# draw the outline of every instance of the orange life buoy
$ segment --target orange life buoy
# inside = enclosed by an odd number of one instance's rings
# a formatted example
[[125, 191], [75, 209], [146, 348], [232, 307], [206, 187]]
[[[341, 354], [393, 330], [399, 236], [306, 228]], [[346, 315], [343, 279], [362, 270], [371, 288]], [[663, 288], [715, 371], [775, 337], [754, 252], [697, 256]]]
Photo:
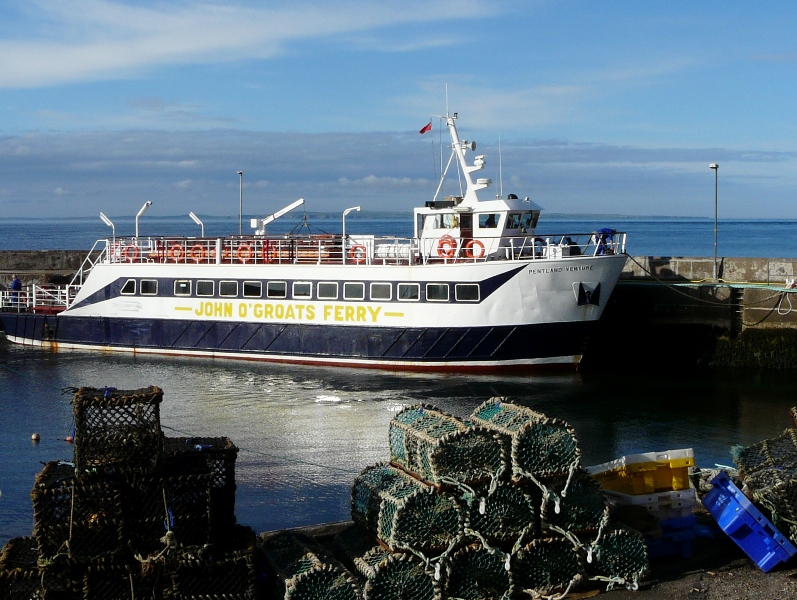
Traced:
[[[479, 240], [475, 239], [471, 239], [466, 243], [465, 248], [465, 254], [467, 258], [472, 258], [479, 259], [483, 257], [485, 249], [483, 243]], [[474, 254], [474, 248], [478, 248], [478, 254]]]
[[444, 235], [439, 240], [437, 248], [438, 255], [442, 258], [453, 258], [455, 254], [457, 245], [456, 239], [449, 235]]
[[201, 262], [205, 259], [206, 253], [204, 247], [200, 244], [195, 244], [189, 252], [189, 257], [197, 263]]
[[352, 246], [349, 253], [349, 257], [353, 262], [357, 264], [361, 264], [365, 262], [367, 258], [367, 250], [365, 246], [359, 244]]
[[134, 262], [138, 259], [139, 255], [139, 248], [134, 245], [130, 245], [125, 247], [124, 254], [124, 258], [130, 262]]
[[244, 244], [238, 248], [236, 253], [236, 257], [240, 262], [245, 264], [247, 261], [251, 260], [254, 254], [252, 247], [248, 244]]
[[184, 253], [184, 248], [179, 243], [175, 243], [170, 246], [168, 253], [168, 258], [174, 262], [180, 262], [183, 257]]

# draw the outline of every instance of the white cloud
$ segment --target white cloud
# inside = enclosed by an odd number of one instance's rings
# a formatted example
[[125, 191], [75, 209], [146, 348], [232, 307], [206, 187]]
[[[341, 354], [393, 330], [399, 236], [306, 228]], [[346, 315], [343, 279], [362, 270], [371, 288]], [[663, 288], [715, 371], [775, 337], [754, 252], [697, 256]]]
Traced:
[[193, 180], [189, 179], [185, 179], [180, 181], [175, 186], [181, 189], [187, 189], [193, 186]]
[[53, 190], [54, 194], [59, 196], [64, 195], [69, 193], [66, 189], [65, 191], [62, 187], [58, 187]]
[[26, 5], [31, 20], [18, 28], [16, 38], [0, 41], [0, 88], [39, 87], [73, 82], [122, 78], [139, 70], [168, 65], [222, 62], [250, 58], [269, 58], [285, 53], [291, 42], [367, 31], [402, 24], [477, 17], [493, 11], [477, 0], [411, 0], [400, 3], [378, 3], [362, 0], [304, 2], [269, 8], [235, 3], [181, 3], [174, 5], [154, 3], [149, 6], [133, 5], [110, 0], [75, 0], [67, 3], [56, 0], [40, 0]]
[[353, 180], [346, 177], [342, 177], [337, 180], [338, 184], [345, 186], [357, 185], [374, 186], [404, 186], [416, 184], [420, 185], [424, 185], [428, 183], [428, 179], [422, 178], [414, 180], [409, 177], [392, 177], [388, 176], [378, 177], [371, 174], [362, 178]]

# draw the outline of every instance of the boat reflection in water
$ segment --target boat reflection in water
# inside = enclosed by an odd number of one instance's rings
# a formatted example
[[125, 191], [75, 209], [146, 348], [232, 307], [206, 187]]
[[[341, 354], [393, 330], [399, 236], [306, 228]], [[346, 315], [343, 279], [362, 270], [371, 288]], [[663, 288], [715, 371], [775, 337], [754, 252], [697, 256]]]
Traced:
[[[730, 464], [730, 445], [750, 443], [776, 435], [791, 424], [786, 410], [794, 403], [795, 384], [785, 376], [760, 376], [726, 373], [673, 379], [669, 374], [569, 374], [522, 376], [416, 374], [193, 359], [160, 358], [72, 351], [55, 354], [38, 349], [5, 344], [0, 347], [0, 441], [7, 455], [0, 477], [3, 507], [0, 513], [0, 542], [32, 532], [30, 490], [41, 461], [71, 457], [72, 448], [63, 441], [72, 428], [70, 394], [61, 395], [61, 387], [82, 385], [127, 388], [158, 385], [166, 392], [160, 415], [167, 435], [228, 436], [240, 447], [237, 472], [237, 520], [260, 531], [345, 519], [350, 511], [350, 488], [356, 474], [369, 465], [388, 458], [388, 423], [403, 406], [424, 401], [463, 418], [490, 396], [505, 396], [547, 414], [567, 419], [577, 430], [585, 464], [596, 464], [627, 453], [693, 447], [698, 465]], [[29, 435], [35, 431], [42, 435], [42, 443], [32, 446]]]

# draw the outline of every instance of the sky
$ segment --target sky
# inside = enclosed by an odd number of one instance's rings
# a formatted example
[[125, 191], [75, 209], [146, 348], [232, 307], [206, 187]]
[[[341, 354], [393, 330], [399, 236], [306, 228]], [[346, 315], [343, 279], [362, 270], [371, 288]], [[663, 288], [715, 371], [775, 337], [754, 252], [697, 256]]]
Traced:
[[[450, 142], [436, 115], [457, 111], [460, 137], [477, 142], [477, 154], [486, 154], [487, 167], [478, 175], [494, 179], [482, 200], [501, 192], [527, 196], [551, 213], [714, 218], [715, 180], [709, 163], [718, 163], [719, 218], [797, 219], [797, 4], [790, 2], [706, 2], [437, 0], [391, 2], [312, 0], [174, 2], [141, 0], [4, 0], [0, 5], [0, 214], [9, 217], [61, 217], [132, 216], [150, 199], [150, 215], [238, 215], [242, 170], [244, 213], [266, 215], [303, 196], [308, 211], [337, 211], [360, 204], [363, 211], [408, 211], [433, 197], [440, 171], [441, 148]], [[456, 173], [447, 179], [446, 193], [458, 193]], [[431, 120], [434, 130], [421, 136], [417, 131]]]

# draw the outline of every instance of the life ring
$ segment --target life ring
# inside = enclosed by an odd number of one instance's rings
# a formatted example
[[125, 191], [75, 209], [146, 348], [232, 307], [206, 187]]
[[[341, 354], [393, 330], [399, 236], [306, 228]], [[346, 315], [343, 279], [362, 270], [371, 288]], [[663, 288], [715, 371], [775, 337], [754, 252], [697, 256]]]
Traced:
[[127, 260], [132, 263], [138, 259], [140, 253], [139, 248], [135, 245], [127, 245], [124, 250], [124, 256], [125, 260]]
[[[485, 249], [484, 244], [479, 240], [475, 239], [471, 239], [466, 243], [465, 248], [465, 254], [467, 258], [471, 258], [478, 259], [483, 258]], [[474, 252], [474, 248], [478, 248], [478, 252], [476, 255]]]
[[204, 247], [200, 244], [196, 244], [189, 250], [189, 255], [190, 259], [195, 261], [197, 264], [205, 260], [206, 253]]
[[236, 252], [236, 257], [238, 261], [244, 264], [253, 258], [254, 254], [253, 250], [251, 245], [246, 244], [239, 247]]
[[453, 258], [456, 252], [457, 242], [451, 235], [443, 235], [438, 242], [437, 251], [440, 258]]
[[352, 246], [349, 252], [349, 257], [353, 262], [357, 264], [361, 264], [365, 262], [367, 258], [367, 250], [365, 246], [359, 244]]
[[168, 251], [168, 255], [169, 259], [176, 263], [181, 261], [184, 254], [184, 250], [183, 246], [177, 243], [173, 243], [170, 247]]

